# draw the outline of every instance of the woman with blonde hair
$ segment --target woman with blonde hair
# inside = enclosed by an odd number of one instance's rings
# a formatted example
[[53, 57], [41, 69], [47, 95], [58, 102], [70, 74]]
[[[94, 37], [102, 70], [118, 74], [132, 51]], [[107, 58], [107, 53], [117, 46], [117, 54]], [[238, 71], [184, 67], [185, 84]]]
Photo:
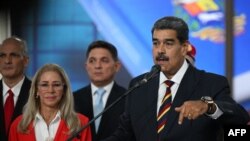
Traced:
[[[27, 140], [30, 141], [64, 141], [72, 134], [77, 132], [83, 125], [88, 123], [88, 118], [74, 111], [73, 97], [68, 77], [64, 70], [59, 66], [55, 64], [47, 64], [38, 70], [33, 78], [28, 101], [24, 108], [23, 114], [20, 116], [12, 123], [9, 136], [9, 141]], [[73, 141], [92, 141], [90, 127], [88, 127], [75, 138], [74, 137]]]

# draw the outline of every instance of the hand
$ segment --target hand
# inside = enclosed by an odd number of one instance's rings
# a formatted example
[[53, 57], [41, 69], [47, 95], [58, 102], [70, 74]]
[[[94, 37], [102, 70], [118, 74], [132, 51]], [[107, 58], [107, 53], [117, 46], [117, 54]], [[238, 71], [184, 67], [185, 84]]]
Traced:
[[184, 119], [184, 118], [188, 118], [189, 120], [193, 120], [199, 117], [199, 116], [205, 114], [208, 109], [208, 105], [200, 100], [196, 100], [194, 101], [187, 101], [183, 103], [180, 107], [176, 107], [175, 110], [175, 111], [180, 113], [179, 114], [178, 124], [182, 124], [182, 123]]

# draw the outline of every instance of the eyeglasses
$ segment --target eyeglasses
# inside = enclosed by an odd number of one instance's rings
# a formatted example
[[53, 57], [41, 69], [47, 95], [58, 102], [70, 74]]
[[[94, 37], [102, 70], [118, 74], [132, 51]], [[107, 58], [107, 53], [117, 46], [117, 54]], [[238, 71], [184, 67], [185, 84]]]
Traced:
[[51, 84], [45, 83], [39, 83], [38, 86], [39, 89], [45, 91], [45, 90], [49, 90], [49, 89], [51, 85], [53, 89], [56, 90], [62, 90], [64, 85], [64, 83], [54, 83], [50, 85]]

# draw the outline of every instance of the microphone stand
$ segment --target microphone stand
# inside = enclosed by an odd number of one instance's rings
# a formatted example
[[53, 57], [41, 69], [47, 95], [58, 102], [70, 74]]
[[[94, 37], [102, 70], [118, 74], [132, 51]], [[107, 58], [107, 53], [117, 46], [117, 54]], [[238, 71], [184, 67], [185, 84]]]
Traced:
[[122, 99], [126, 96], [132, 91], [142, 85], [146, 83], [151, 79], [157, 75], [160, 71], [160, 69], [161, 69], [159, 65], [156, 65], [152, 67], [151, 72], [147, 73], [144, 78], [145, 79], [143, 79], [135, 84], [134, 86], [129, 88], [125, 93], [118, 98], [111, 104], [108, 106], [101, 112], [91, 120], [85, 125], [81, 127], [78, 131], [72, 134], [67, 140], [68, 141], [72, 141], [73, 139], [74, 138], [78, 136], [80, 132], [81, 132], [91, 124], [104, 113], [114, 106], [116, 104]]
[[72, 141], [73, 139], [74, 138], [78, 136], [80, 132], [81, 132], [91, 124], [104, 113], [114, 106], [116, 104], [122, 99], [126, 96], [132, 91], [141, 85], [147, 82], [147, 80], [146, 82], [143, 78], [143, 80], [138, 83], [137, 83], [132, 87], [128, 90], [122, 95], [118, 98], [111, 104], [108, 106], [101, 112], [91, 120], [85, 125], [81, 127], [78, 131], [72, 134], [67, 140], [68, 141]]

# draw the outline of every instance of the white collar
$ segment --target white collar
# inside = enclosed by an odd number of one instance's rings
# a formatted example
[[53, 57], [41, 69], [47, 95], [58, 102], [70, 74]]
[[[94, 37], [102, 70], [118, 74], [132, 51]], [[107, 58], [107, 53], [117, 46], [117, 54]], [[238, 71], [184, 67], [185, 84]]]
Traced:
[[5, 80], [2, 80], [3, 88], [3, 96], [5, 96], [8, 92], [9, 89], [11, 89], [14, 95], [15, 96], [19, 96], [19, 94], [21, 90], [22, 85], [24, 81], [25, 77], [23, 77], [14, 87], [10, 88], [9, 88], [5, 82], [3, 81]]
[[[179, 70], [177, 72], [172, 78], [171, 81], [175, 82], [174, 83], [179, 85], [184, 75], [187, 70], [189, 65], [186, 60], [185, 60], [183, 64]], [[167, 80], [169, 80], [164, 74], [163, 72], [160, 72], [160, 82], [159, 80], [160, 84], [161, 84], [165, 82]]]
[[[42, 116], [38, 111], [35, 116], [34, 122], [34, 126], [38, 121], [44, 121], [45, 122]], [[51, 122], [52, 123], [57, 121], [61, 119], [61, 113], [59, 110], [56, 114], [56, 116], [54, 118]]]

